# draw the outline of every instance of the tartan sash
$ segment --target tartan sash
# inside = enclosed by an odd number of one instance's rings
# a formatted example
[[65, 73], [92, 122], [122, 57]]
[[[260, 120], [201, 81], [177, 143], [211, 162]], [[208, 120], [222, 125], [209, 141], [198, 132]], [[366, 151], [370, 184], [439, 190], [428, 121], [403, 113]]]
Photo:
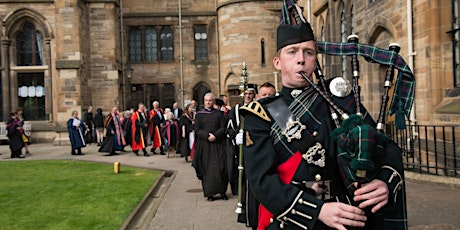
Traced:
[[402, 102], [402, 109], [407, 117], [409, 117], [410, 111], [414, 100], [415, 90], [415, 77], [407, 64], [401, 56], [394, 51], [386, 50], [377, 47], [356, 43], [335, 43], [331, 42], [317, 41], [318, 48], [320, 53], [328, 54], [329, 55], [342, 56], [361, 55], [367, 62], [378, 63], [384, 65], [393, 65], [399, 70], [396, 79], [394, 92], [390, 107], [388, 112], [390, 115], [395, 113], [398, 109], [398, 102]]

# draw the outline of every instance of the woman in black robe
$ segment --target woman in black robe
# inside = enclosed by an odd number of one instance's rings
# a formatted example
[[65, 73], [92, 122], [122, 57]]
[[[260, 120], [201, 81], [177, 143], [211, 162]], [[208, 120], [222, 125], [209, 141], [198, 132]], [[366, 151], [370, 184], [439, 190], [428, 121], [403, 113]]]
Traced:
[[184, 112], [180, 118], [179, 123], [179, 125], [181, 132], [179, 144], [180, 144], [180, 149], [181, 157], [185, 157], [185, 161], [189, 162], [188, 161], [188, 157], [190, 156], [191, 148], [191, 142], [190, 138], [190, 134], [193, 130], [194, 119], [193, 118], [193, 108], [192, 108], [189, 103], [185, 108]]
[[117, 155], [116, 150], [121, 151], [126, 144], [119, 116], [118, 114], [119, 112], [117, 107], [113, 107], [111, 113], [107, 115], [105, 120], [106, 136], [99, 149], [99, 152], [107, 152], [111, 155]]
[[[129, 110], [124, 112], [124, 118], [122, 121], [122, 125], [121, 125], [123, 130], [124, 136], [125, 142], [126, 140], [126, 145], [127, 145], [131, 146], [132, 134], [132, 125], [131, 118], [132, 112]], [[122, 151], [124, 151], [123, 149]]]
[[11, 152], [11, 158], [23, 158], [25, 157], [21, 155], [22, 149], [24, 147], [24, 143], [22, 139], [22, 126], [20, 125], [20, 121], [17, 116], [17, 113], [10, 113], [11, 117], [8, 121], [7, 124], [7, 136], [9, 140], [9, 144]]

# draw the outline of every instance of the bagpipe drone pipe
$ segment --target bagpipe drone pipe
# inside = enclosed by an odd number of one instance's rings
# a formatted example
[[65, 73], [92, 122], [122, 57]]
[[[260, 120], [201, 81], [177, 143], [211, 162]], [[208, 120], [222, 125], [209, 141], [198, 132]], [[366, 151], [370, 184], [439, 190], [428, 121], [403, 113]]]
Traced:
[[[394, 78], [394, 69], [398, 70], [394, 93], [388, 114], [396, 113], [396, 123], [398, 129], [404, 129], [405, 121], [404, 115], [408, 117], [413, 100], [415, 78], [405, 62], [398, 54], [400, 47], [394, 43], [390, 44], [389, 50], [384, 50], [376, 47], [360, 44], [356, 35], [351, 35], [348, 43], [340, 43], [318, 42], [319, 53], [329, 55], [352, 56], [353, 85], [341, 77], [337, 77], [331, 80], [328, 88], [318, 62], [315, 74], [319, 83], [315, 84], [307, 75], [301, 74], [327, 102], [331, 112], [331, 116], [337, 127], [331, 134], [338, 144], [339, 152], [338, 158], [342, 174], [351, 195], [357, 187], [352, 186], [353, 182], [364, 183], [371, 181], [382, 165], [386, 154], [393, 154], [384, 148], [391, 140], [383, 131], [390, 89]], [[359, 71], [358, 55], [362, 56], [367, 61], [388, 66], [385, 77], [384, 89], [376, 128], [364, 123], [361, 108], [359, 87], [358, 83]], [[356, 107], [356, 112], [350, 116], [334, 102], [333, 97], [346, 97], [353, 91]]]

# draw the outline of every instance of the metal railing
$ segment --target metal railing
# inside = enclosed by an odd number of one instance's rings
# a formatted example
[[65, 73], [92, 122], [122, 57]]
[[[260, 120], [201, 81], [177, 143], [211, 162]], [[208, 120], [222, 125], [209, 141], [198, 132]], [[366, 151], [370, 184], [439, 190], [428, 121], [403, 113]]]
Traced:
[[396, 130], [394, 124], [386, 124], [386, 133], [402, 148], [404, 169], [408, 171], [419, 172], [417, 173], [453, 177], [460, 177], [460, 140], [456, 137], [460, 137], [460, 126], [448, 126], [426, 125], [408, 125], [406, 129], [402, 130]]
[[[4, 122], [0, 122], [0, 140], [6, 140], [8, 139], [6, 135], [7, 135], [6, 123]], [[28, 136], [30, 136], [32, 131], [32, 127], [31, 124], [25, 123], [23, 126], [25, 133]]]

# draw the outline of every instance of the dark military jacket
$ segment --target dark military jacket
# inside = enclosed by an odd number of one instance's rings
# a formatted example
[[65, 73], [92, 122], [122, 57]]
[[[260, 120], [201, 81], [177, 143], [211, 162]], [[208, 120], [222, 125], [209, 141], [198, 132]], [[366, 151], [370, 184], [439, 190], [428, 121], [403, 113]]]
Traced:
[[[245, 116], [244, 125], [244, 164], [249, 184], [255, 195], [262, 205], [259, 222], [259, 228], [278, 229], [328, 229], [325, 225], [318, 220], [320, 209], [325, 202], [337, 200], [354, 205], [352, 197], [346, 188], [341, 175], [337, 157], [338, 151], [337, 145], [329, 133], [336, 128], [329, 112], [329, 106], [323, 98], [311, 88], [307, 88], [301, 91], [284, 87], [279, 96], [266, 98], [250, 104], [239, 111]], [[398, 227], [385, 223], [385, 229], [402, 229], [406, 226], [405, 215], [401, 208], [403, 178], [403, 174], [400, 151], [393, 141], [384, 147], [395, 153], [388, 154], [374, 174], [375, 178], [387, 183], [390, 192], [388, 208], [391, 213], [398, 213], [391, 217]], [[353, 96], [351, 95], [345, 98], [333, 98], [339, 106], [350, 114], [356, 111]], [[315, 181], [328, 184], [330, 196], [325, 197], [317, 196], [310, 186]], [[291, 115], [300, 122], [291, 122], [296, 128], [276, 121], [285, 120]], [[364, 120], [375, 127], [374, 123], [364, 108], [362, 108]], [[301, 130], [299, 140], [292, 135], [297, 129]], [[372, 229], [372, 223], [366, 223], [367, 229]], [[272, 215], [263, 217], [265, 211]], [[394, 212], [395, 207], [399, 209], [400, 212]], [[286, 107], [278, 105], [281, 101]], [[399, 201], [399, 207], [394, 205]]]

